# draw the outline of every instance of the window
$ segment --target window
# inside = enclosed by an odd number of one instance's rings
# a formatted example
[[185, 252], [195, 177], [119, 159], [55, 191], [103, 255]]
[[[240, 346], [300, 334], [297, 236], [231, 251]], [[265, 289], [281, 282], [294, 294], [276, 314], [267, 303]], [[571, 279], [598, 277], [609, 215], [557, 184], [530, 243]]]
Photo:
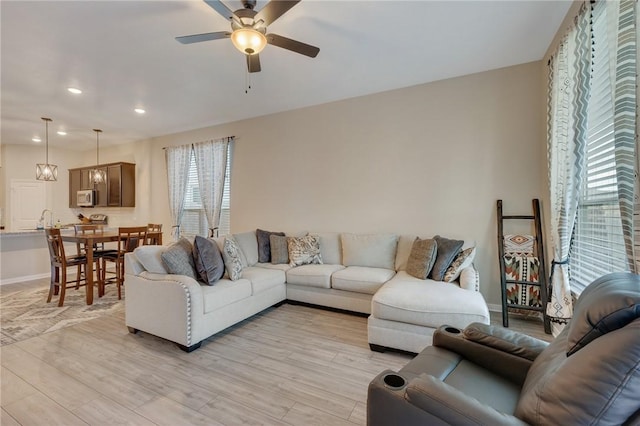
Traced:
[[230, 233], [230, 213], [231, 203], [230, 199], [231, 177], [231, 169], [233, 150], [233, 143], [230, 141], [227, 151], [226, 169], [222, 203], [220, 221], [218, 235], [226, 235]]
[[[209, 236], [209, 226], [201, 199], [200, 195], [195, 157], [192, 151], [190, 159], [190, 164], [188, 181], [184, 204], [184, 210], [181, 225], [181, 235], [194, 237], [196, 235], [205, 236]], [[232, 143], [230, 143], [227, 152], [226, 170], [220, 223], [218, 233], [218, 235], [227, 235], [230, 231], [230, 179], [231, 173]]]
[[618, 199], [615, 156], [613, 104], [606, 22], [605, 2], [597, 2], [593, 12], [593, 59], [591, 79], [591, 94], [587, 109], [587, 125], [586, 172], [583, 180], [570, 255], [570, 279], [572, 290], [579, 294], [590, 282], [603, 275], [611, 272], [628, 270]]

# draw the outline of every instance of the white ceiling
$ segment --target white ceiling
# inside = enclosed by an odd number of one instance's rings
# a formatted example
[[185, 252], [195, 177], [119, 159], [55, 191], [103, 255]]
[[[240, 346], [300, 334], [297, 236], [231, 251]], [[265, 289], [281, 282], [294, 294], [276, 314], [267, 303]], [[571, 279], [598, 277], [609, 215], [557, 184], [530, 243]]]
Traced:
[[[251, 90], [245, 95], [247, 74], [245, 58], [227, 39], [184, 45], [173, 40], [177, 36], [231, 29], [227, 21], [202, 1], [0, 1], [1, 34], [1, 142], [7, 144], [33, 144], [31, 137], [45, 134], [41, 116], [52, 117], [48, 142], [53, 146], [82, 150], [95, 148], [95, 127], [102, 128], [101, 146], [122, 143], [348, 98], [542, 59], [572, 1], [346, 1], [304, 0], [268, 27], [268, 31], [320, 47], [320, 54], [314, 59], [269, 45], [260, 55], [263, 72], [251, 74]], [[71, 85], [83, 89], [83, 95], [72, 95], [65, 89]], [[241, 7], [240, 1], [224, 1], [233, 10]], [[139, 105], [148, 111], [142, 116], [132, 112]], [[56, 134], [58, 128], [69, 132], [63, 137]], [[258, 0], [257, 11], [267, 2]]]

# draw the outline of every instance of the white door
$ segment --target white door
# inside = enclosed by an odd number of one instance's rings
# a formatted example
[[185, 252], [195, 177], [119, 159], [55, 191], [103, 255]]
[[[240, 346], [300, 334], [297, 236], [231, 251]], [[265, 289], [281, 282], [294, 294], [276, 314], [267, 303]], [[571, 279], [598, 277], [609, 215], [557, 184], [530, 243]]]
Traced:
[[11, 182], [11, 230], [16, 231], [24, 229], [35, 229], [41, 216], [42, 211], [46, 208], [46, 189], [45, 182], [34, 180], [25, 180], [13, 179]]

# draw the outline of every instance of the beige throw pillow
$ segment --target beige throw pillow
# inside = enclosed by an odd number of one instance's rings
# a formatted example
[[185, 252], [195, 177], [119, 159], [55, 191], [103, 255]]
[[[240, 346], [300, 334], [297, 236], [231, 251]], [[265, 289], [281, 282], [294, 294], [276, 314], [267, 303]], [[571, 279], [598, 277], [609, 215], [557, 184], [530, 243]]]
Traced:
[[431, 239], [424, 239], [416, 238], [412, 246], [407, 265], [406, 272], [410, 275], [420, 279], [426, 279], [434, 264], [437, 256], [437, 244], [435, 240]]
[[290, 266], [296, 266], [308, 264], [323, 264], [319, 244], [320, 237], [308, 235], [303, 237], [290, 237], [287, 239], [289, 260]]

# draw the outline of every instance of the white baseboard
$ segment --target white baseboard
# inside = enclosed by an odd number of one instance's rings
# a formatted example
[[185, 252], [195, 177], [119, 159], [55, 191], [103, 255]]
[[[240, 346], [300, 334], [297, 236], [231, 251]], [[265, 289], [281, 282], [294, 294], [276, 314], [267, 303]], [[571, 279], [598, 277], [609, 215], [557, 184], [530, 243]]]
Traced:
[[48, 273], [43, 273], [41, 274], [31, 275], [5, 279], [0, 280], [0, 286], [3, 285], [12, 284], [22, 282], [35, 280], [49, 277], [51, 275]]
[[501, 305], [493, 304], [487, 304], [489, 311], [494, 312], [502, 312], [502, 307]]

